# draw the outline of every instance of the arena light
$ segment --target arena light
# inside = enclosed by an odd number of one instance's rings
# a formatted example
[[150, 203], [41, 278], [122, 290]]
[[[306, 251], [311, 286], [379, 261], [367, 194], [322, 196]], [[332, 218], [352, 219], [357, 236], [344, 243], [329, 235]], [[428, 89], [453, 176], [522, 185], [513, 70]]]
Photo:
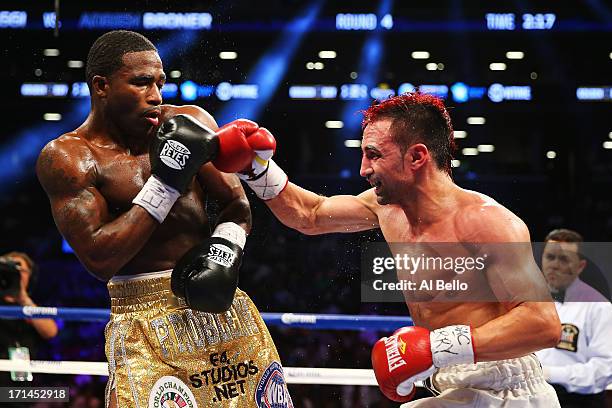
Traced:
[[495, 150], [495, 146], [491, 144], [481, 144], [477, 146], [477, 148], [478, 152], [483, 153], [490, 153], [494, 151]]
[[84, 62], [80, 60], [70, 60], [67, 62], [67, 66], [70, 68], [74, 68], [76, 69], [81, 68], [84, 66]]
[[486, 119], [483, 117], [468, 117], [467, 119], [467, 123], [471, 125], [482, 125], [486, 123]]
[[169, 74], [170, 78], [175, 78], [173, 79], [180, 78], [182, 74], [181, 71], [177, 70], [171, 70]]
[[506, 58], [508, 59], [512, 59], [519, 60], [524, 58], [524, 53], [521, 51], [509, 51], [507, 52], [506, 53]]
[[466, 131], [456, 130], [453, 132], [455, 140], [456, 139], [463, 139], [467, 137], [467, 133]]
[[462, 154], [465, 156], [475, 156], [479, 154], [479, 152], [477, 148], [469, 147], [467, 148], [463, 148], [462, 150]]
[[609, 57], [611, 60], [612, 58], [612, 52], [610, 52]]
[[312, 62], [307, 62], [306, 64], [306, 68], [309, 70], [313, 70], [314, 68], [314, 63]]
[[611, 140], [612, 138], [612, 132], [609, 132], [609, 135], [608, 135]]
[[427, 63], [425, 67], [426, 67], [426, 69], [430, 71], [434, 71], [438, 69], [438, 64], [431, 62], [433, 63]]
[[319, 58], [324, 59], [332, 59], [336, 58], [337, 55], [335, 51], [331, 50], [323, 50], [318, 53]]
[[452, 159], [454, 160], [451, 160], [451, 167], [456, 168], [460, 167], [461, 163], [461, 161], [456, 159]]
[[556, 151], [550, 150], [546, 152], [546, 157], [549, 159], [555, 159], [557, 155]]
[[52, 57], [59, 56], [60, 54], [60, 50], [58, 49], [53, 48], [43, 49], [43, 55], [47, 57]]
[[468, 101], [470, 96], [469, 95], [469, 90], [470, 88], [465, 84], [461, 82], [456, 82], [458, 83], [453, 84], [450, 88], [452, 95], [454, 101], [462, 103]]
[[192, 81], [185, 81], [180, 85], [181, 97], [183, 100], [190, 101], [194, 101], [197, 97], [197, 88], [198, 88], [196, 83]]
[[430, 57], [430, 53], [426, 51], [414, 51], [411, 53], [411, 57], [414, 59], [429, 59]]
[[63, 116], [59, 113], [46, 113], [43, 115], [43, 119], [46, 121], [60, 121], [62, 117]]
[[322, 70], [324, 68], [324, 64], [321, 62], [315, 62], [313, 66], [315, 70]]
[[[344, 106], [340, 118], [344, 123], [347, 135], [356, 136], [361, 133], [361, 115], [355, 114], [360, 110], [366, 108], [369, 103], [368, 93], [368, 89], [374, 88], [380, 76], [380, 66], [384, 56], [385, 50], [385, 42], [382, 30], [375, 30], [368, 33], [362, 46], [360, 51], [358, 68], [355, 71], [355, 78], [359, 77], [360, 86], [353, 86], [354, 84], [343, 85], [340, 90], [340, 96], [347, 101]], [[376, 15], [384, 16], [389, 13], [392, 9], [393, 0], [383, 0], [378, 3]], [[352, 167], [352, 163], [348, 156], [341, 156], [342, 160], [346, 159], [346, 161], [337, 163], [339, 167]], [[360, 96], [353, 99], [354, 95]], [[343, 98], [343, 94], [349, 98]]]
[[62, 121], [41, 121], [7, 138], [8, 143], [4, 143], [0, 148], [0, 163], [11, 163], [10, 167], [5, 165], [0, 175], [0, 191], [9, 191], [19, 182], [27, 182], [32, 175], [32, 167], [44, 145], [59, 134], [65, 133], [67, 128], [76, 128], [88, 114], [90, 109], [90, 100], [76, 100], [72, 103], [67, 103], [63, 107], [67, 113], [63, 116]]
[[603, 148], [606, 149], [612, 149], [612, 141], [607, 141], [603, 142]]
[[236, 53], [238, 52], [230, 51], [223, 51], [219, 53], [219, 57], [220, 59], [229, 60], [233, 60], [237, 59], [238, 54]]
[[576, 91], [576, 96], [578, 100], [606, 100], [606, 94], [608, 90], [604, 87], [578, 87]]
[[216, 116], [217, 122], [221, 124], [227, 123], [239, 117], [246, 117], [253, 120], [258, 120], [261, 112], [269, 103], [281, 83], [289, 67], [294, 63], [293, 58], [317, 17], [323, 4], [321, 0], [306, 3], [293, 18], [285, 24], [283, 31], [279, 33], [278, 38], [254, 65], [245, 79], [245, 83], [258, 85], [258, 100], [242, 100], [234, 99], [228, 103], [224, 104], [223, 108]]
[[501, 71], [506, 70], [506, 64], [504, 63], [492, 63], [489, 65], [489, 69], [492, 71]]
[[344, 141], [344, 146], [348, 148], [360, 148], [361, 146], [361, 140], [357, 139], [349, 139]]
[[325, 122], [325, 126], [326, 128], [335, 129], [339, 129], [344, 127], [344, 123], [342, 121], [338, 120], [330, 120]]
[[435, 84], [422, 84], [419, 88], [420, 92], [423, 93], [433, 95], [442, 98], [446, 98], [447, 95], [449, 90], [447, 85]]

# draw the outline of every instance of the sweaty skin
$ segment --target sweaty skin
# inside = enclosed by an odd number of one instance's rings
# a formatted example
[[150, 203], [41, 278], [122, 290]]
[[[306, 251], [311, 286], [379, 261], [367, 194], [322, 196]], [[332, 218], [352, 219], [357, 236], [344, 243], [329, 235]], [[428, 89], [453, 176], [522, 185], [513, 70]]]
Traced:
[[127, 275], [172, 269], [176, 261], [192, 247], [212, 234], [206, 210], [206, 201], [212, 199], [219, 203], [220, 212], [217, 222], [231, 221], [241, 226], [248, 232], [251, 224], [248, 201], [237, 177], [217, 171], [210, 162], [202, 166], [186, 194], [180, 197], [165, 220], [161, 225], [142, 208], [131, 203], [151, 174], [148, 147], [157, 126], [166, 118], [182, 113], [191, 115], [213, 130], [218, 128], [213, 118], [204, 110], [196, 106], [182, 106], [162, 105], [161, 92], [165, 77], [159, 56], [153, 50], [124, 54], [124, 66], [108, 78], [94, 77], [92, 112], [80, 127], [49, 142], [41, 152], [36, 167], [38, 177], [49, 198], [55, 223], [86, 268], [99, 279], [106, 281], [116, 275]]
[[[36, 168], [38, 177], [49, 198], [55, 223], [85, 267], [99, 279], [107, 281], [116, 275], [128, 275], [172, 269], [181, 256], [212, 233], [205, 207], [208, 199], [216, 201], [220, 210], [216, 222], [234, 222], [249, 232], [251, 224], [250, 206], [237, 176], [220, 172], [209, 163], [202, 166], [187, 192], [177, 200], [163, 223], [159, 224], [147, 211], [131, 202], [141, 189], [151, 174], [148, 151], [150, 142], [157, 128], [165, 119], [180, 113], [189, 114], [214, 131], [218, 128], [212, 116], [198, 106], [180, 106], [162, 105], [161, 89], [166, 79], [159, 56], [155, 50], [125, 53], [122, 58], [123, 66], [107, 77], [96, 75], [91, 81], [92, 110], [84, 123], [73, 131], [67, 133], [48, 143], [39, 156]], [[116, 396], [113, 392], [108, 407], [117, 407]]]
[[[338, 232], [351, 232], [380, 228], [387, 243], [459, 242], [470, 243], [489, 256], [485, 273], [477, 277], [492, 297], [511, 301], [483, 302], [436, 302], [436, 296], [444, 293], [428, 293], [429, 299], [415, 299], [414, 294], [406, 291], [404, 295], [415, 325], [431, 330], [454, 324], [468, 324], [472, 326], [478, 362], [519, 357], [540, 349], [557, 345], [560, 333], [560, 324], [553, 302], [524, 301], [520, 299], [548, 299], [548, 293], [545, 283], [535, 264], [529, 245], [517, 245], [514, 251], [503, 251], [501, 246], [494, 243], [530, 243], [530, 237], [526, 225], [514, 214], [487, 196], [459, 188], [444, 171], [437, 168], [425, 146], [421, 144], [413, 145], [404, 156], [389, 136], [390, 120], [381, 119], [365, 127], [362, 143], [363, 156], [360, 173], [375, 187], [355, 196], [344, 195], [329, 197], [320, 196], [291, 183], [276, 197], [265, 202], [279, 220], [290, 227], [310, 235]], [[449, 279], [454, 271], [437, 277]]]

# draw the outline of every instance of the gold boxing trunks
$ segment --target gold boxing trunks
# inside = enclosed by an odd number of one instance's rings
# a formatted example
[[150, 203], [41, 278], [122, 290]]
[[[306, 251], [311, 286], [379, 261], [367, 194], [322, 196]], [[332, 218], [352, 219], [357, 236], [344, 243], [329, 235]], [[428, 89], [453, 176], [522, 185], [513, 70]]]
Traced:
[[105, 350], [109, 365], [109, 380], [106, 393], [106, 404], [108, 408], [111, 394], [115, 392], [118, 408], [193, 408], [220, 407], [293, 408], [275, 345], [257, 309], [249, 297], [238, 288], [230, 311], [220, 314], [205, 313], [189, 309], [182, 299], [173, 295], [170, 286], [170, 271], [114, 278], [108, 284], [111, 301], [111, 318], [105, 330]]

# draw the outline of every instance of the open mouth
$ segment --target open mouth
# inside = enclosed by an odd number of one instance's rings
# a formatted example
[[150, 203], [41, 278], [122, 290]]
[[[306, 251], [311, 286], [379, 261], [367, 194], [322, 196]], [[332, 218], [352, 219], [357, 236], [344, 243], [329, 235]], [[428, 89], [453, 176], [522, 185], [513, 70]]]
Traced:
[[160, 117], [161, 112], [160, 111], [156, 109], [157, 110], [152, 110], [148, 111], [144, 114], [144, 118], [152, 124], [150, 125], [155, 126], [155, 127], [159, 125]]

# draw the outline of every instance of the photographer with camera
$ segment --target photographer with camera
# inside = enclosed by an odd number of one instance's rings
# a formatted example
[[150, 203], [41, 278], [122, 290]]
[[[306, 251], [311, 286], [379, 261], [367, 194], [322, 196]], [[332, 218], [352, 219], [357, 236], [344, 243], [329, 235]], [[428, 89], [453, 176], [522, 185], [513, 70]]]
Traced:
[[[56, 336], [58, 332], [58, 327], [53, 319], [22, 319], [11, 320], [5, 319], [0, 321], [0, 359], [28, 359], [35, 354], [38, 345], [42, 339], [47, 340]], [[4, 305], [37, 306], [30, 296], [29, 289], [32, 277], [36, 269], [35, 263], [27, 254], [13, 251], [0, 256], [0, 304]], [[31, 381], [31, 373], [10, 372], [12, 373], [3, 373], [0, 377], [0, 385], [15, 385], [15, 381]]]

